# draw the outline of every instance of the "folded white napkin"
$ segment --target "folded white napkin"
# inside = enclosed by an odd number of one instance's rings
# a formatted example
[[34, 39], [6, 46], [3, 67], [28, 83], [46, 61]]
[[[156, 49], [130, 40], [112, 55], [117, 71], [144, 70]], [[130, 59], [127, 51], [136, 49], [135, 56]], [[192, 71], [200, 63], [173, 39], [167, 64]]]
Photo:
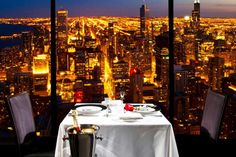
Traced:
[[127, 112], [120, 115], [119, 118], [124, 120], [131, 119], [142, 119], [143, 117], [140, 113], [128, 112], [127, 110]]
[[120, 100], [111, 100], [107, 101], [102, 101], [101, 104], [106, 106], [107, 104], [108, 102], [110, 106], [117, 106], [122, 105], [122, 101]]

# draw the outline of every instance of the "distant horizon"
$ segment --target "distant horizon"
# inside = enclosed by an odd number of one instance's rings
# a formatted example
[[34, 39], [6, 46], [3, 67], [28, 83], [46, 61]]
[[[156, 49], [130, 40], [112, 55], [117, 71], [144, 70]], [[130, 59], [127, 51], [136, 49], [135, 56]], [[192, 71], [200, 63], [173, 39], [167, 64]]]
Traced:
[[[82, 17], [80, 16], [91, 17], [108, 16], [115, 17], [139, 17], [140, 6], [144, 4], [143, 0], [99, 0], [99, 2], [92, 0], [81, 1], [69, 0], [59, 0], [55, 2], [57, 8], [63, 8], [69, 10], [69, 17]], [[50, 17], [50, 1], [46, 0], [37, 1], [29, 0], [20, 0], [22, 1], [15, 0], [10, 1], [0, 1], [0, 18], [46, 18]], [[201, 17], [212, 18], [236, 18], [236, 0], [229, 0], [225, 1], [219, 0], [208, 0], [207, 2], [203, 1], [204, 2], [200, 1], [201, 9]], [[146, 3], [150, 11], [149, 12], [150, 17], [168, 17], [168, 1], [164, 0], [146, 0]], [[191, 16], [194, 5], [194, 0], [177, 0], [179, 1], [174, 3], [174, 13], [175, 17]]]
[[[100, 15], [102, 16], [68, 16], [68, 18], [77, 18], [81, 17], [92, 18], [107, 17], [115, 17], [120, 18], [118, 17], [129, 18], [140, 18], [139, 16], [135, 17], [125, 16], [106, 16]], [[50, 16], [48, 17], [0, 17], [0, 19], [38, 19], [36, 18], [49, 19], [50, 17]], [[236, 19], [236, 17], [199, 17], [202, 18], [213, 18], [228, 19]], [[161, 16], [159, 17], [149, 17], [152, 18], [168, 18], [168, 16]], [[186, 16], [174, 16], [174, 18], [183, 18]], [[186, 15], [187, 16], [191, 17], [192, 16]]]

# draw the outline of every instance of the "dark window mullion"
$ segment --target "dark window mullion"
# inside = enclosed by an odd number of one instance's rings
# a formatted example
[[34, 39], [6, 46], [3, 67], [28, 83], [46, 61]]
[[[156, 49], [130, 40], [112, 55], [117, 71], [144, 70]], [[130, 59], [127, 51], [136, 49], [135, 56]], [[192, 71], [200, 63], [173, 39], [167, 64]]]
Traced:
[[173, 126], [174, 118], [174, 84], [174, 0], [168, 0], [168, 9], [169, 27], [169, 119]]
[[56, 86], [56, 5], [55, 0], [51, 0], [51, 133], [52, 135], [56, 135], [57, 133], [57, 128], [58, 130], [57, 123], [57, 103]]

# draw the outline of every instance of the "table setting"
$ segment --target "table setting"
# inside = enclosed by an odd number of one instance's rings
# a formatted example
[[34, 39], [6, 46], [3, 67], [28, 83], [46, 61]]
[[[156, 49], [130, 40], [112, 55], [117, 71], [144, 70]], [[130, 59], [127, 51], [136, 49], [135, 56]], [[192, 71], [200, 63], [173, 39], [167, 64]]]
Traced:
[[73, 120], [72, 111], [75, 111], [76, 115], [76, 122], [78, 126], [87, 124], [91, 124], [99, 126], [98, 136], [102, 139], [96, 142], [95, 150], [94, 150], [97, 157], [141, 157], [145, 156], [152, 157], [178, 157], [178, 153], [173, 131], [173, 129], [170, 123], [161, 112], [161, 111], [152, 104], [130, 103], [125, 103], [121, 100], [112, 100], [106, 99], [100, 103], [76, 103], [72, 109], [61, 123], [58, 131], [58, 135], [55, 153], [55, 157], [70, 157], [70, 145], [68, 141], [64, 141], [62, 137], [68, 136], [66, 129], [73, 124]]

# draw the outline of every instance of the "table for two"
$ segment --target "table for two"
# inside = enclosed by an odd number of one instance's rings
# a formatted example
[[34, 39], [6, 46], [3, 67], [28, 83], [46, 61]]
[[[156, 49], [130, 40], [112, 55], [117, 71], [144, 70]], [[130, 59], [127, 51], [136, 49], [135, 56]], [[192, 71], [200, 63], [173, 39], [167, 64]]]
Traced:
[[[105, 110], [100, 112], [96, 114], [88, 115], [78, 115], [77, 119], [79, 124], [94, 124], [99, 126], [100, 128], [97, 135], [103, 138], [101, 141], [97, 139], [95, 152], [98, 157], [179, 157], [178, 153], [173, 130], [171, 123], [164, 117], [160, 111], [157, 111], [150, 114], [146, 114], [141, 117], [134, 120], [134, 116], [129, 112], [124, 113], [123, 107], [118, 100], [113, 102], [110, 107], [113, 112], [109, 113]], [[72, 117], [68, 114], [61, 123], [59, 128], [55, 153], [55, 157], [70, 157], [70, 149], [68, 140], [63, 140], [63, 137], [67, 136], [66, 129], [71, 126], [73, 122]], [[127, 115], [132, 116], [132, 122], [126, 119], [122, 119]]]

